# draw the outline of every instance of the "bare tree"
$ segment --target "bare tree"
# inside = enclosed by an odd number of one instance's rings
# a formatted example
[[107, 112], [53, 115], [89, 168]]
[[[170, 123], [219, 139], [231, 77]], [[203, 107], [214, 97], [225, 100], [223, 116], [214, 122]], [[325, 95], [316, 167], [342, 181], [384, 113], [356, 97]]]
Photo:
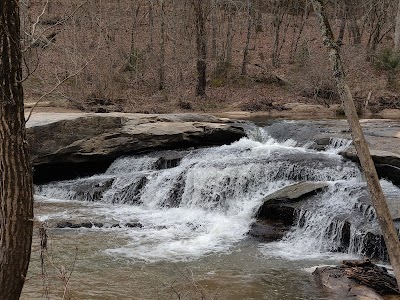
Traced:
[[400, 46], [400, 1], [399, 1], [397, 9], [396, 19], [395, 26], [394, 44], [394, 48], [395, 50], [399, 50]]
[[197, 55], [197, 78], [198, 76], [196, 91], [196, 95], [202, 97], [206, 96], [205, 88], [206, 90], [206, 73], [207, 65], [206, 61], [207, 57], [207, 43], [205, 23], [206, 23], [205, 10], [204, 4], [202, 0], [194, 0], [193, 2], [195, 14], [196, 39]]
[[18, 1], [0, 0], [0, 51], [1, 55], [0, 66], [0, 202], [0, 299], [15, 300], [19, 299], [26, 276], [30, 258], [33, 226], [33, 194], [32, 171], [28, 151], [26, 136], [23, 101], [22, 74], [22, 57], [20, 41], [20, 30], [19, 7]]
[[165, 27], [166, 27], [165, 21], [166, 15], [165, 2], [166, 1], [162, 0], [160, 2], [161, 9], [161, 13], [160, 36], [161, 34], [160, 42], [160, 46], [159, 67], [159, 90], [164, 90], [165, 88], [165, 59], [166, 51], [165, 47], [166, 39], [166, 31]]
[[247, 19], [248, 17], [247, 24], [247, 32], [245, 45], [243, 53], [243, 59], [241, 71], [241, 75], [247, 75], [247, 67], [249, 59], [249, 45], [251, 36], [252, 22], [253, 24], [252, 15], [252, 0], [247, 0]]

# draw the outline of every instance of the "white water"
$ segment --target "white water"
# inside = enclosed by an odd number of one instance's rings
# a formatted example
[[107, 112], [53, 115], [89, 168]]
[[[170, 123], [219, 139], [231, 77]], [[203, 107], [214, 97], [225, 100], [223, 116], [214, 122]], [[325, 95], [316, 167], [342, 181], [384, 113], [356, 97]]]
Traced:
[[[331, 187], [313, 203], [312, 213], [299, 212], [307, 225], [295, 227], [282, 241], [261, 246], [259, 251], [265, 255], [297, 259], [333, 256], [331, 251], [338, 248], [342, 223], [337, 223], [337, 227], [327, 232], [327, 225], [338, 215], [352, 209], [360, 195], [351, 191], [353, 187], [361, 185], [361, 175], [355, 164], [344, 161], [337, 153], [349, 145], [347, 141], [333, 141], [326, 152], [318, 152], [308, 149], [308, 144], [297, 147], [297, 142], [291, 139], [279, 143], [260, 128], [249, 133], [249, 137], [229, 145], [193, 151], [185, 155], [177, 166], [169, 169], [155, 170], [158, 157], [150, 156], [123, 158], [113, 163], [105, 174], [71, 181], [48, 184], [37, 188], [38, 202], [55, 201], [70, 202], [71, 200], [86, 201], [79, 205], [67, 207], [61, 212], [52, 212], [39, 216], [40, 220], [55, 222], [62, 220], [81, 220], [104, 223], [104, 228], [79, 229], [83, 232], [93, 230], [112, 232], [126, 241], [123, 245], [119, 244], [105, 251], [111, 255], [153, 262], [163, 260], [173, 261], [192, 260], [212, 252], [227, 252], [239, 241], [244, 239], [265, 196], [287, 185], [301, 181], [328, 181]], [[126, 228], [126, 223], [141, 222], [143, 228]], [[354, 245], [349, 247], [349, 252], [359, 254], [360, 250]], [[117, 222], [121, 228], [113, 227]]]

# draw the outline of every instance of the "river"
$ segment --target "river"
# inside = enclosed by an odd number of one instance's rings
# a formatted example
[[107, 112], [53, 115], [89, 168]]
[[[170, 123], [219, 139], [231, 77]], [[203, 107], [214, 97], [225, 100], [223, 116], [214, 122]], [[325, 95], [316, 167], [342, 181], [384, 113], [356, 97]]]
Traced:
[[[345, 253], [338, 253], [339, 230], [328, 229], [333, 218], [352, 209], [365, 189], [361, 173], [356, 164], [343, 159], [338, 153], [349, 145], [349, 140], [335, 139], [325, 151], [315, 151], [307, 140], [314, 131], [310, 128], [296, 129], [296, 123], [281, 121], [279, 125], [249, 128], [248, 137], [229, 145], [204, 149], [191, 149], [183, 151], [169, 151], [119, 159], [113, 163], [105, 173], [85, 178], [36, 186], [35, 214], [37, 219], [47, 225], [48, 238], [43, 271], [40, 262], [40, 238], [36, 235], [34, 239], [32, 258], [28, 279], [23, 291], [22, 299], [110, 299], [327, 299], [316, 286], [311, 274], [313, 268], [320, 265], [335, 264], [346, 258], [356, 258], [363, 254], [362, 231], [352, 230], [352, 244]], [[305, 180], [327, 182], [330, 186], [312, 205], [312, 214], [304, 212], [302, 225], [294, 226], [281, 241], [266, 244], [250, 238], [247, 234], [264, 197], [285, 186]], [[54, 228], [67, 221], [72, 224], [91, 223], [93, 228]], [[400, 190], [389, 182], [382, 180], [386, 194], [398, 195]]]

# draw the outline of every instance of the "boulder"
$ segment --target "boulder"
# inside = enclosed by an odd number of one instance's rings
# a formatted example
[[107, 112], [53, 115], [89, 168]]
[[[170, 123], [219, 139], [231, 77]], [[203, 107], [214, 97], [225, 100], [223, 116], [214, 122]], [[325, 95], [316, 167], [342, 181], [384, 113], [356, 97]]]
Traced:
[[388, 273], [386, 269], [373, 264], [368, 260], [364, 261], [344, 261], [342, 265], [332, 267], [328, 266], [328, 267], [317, 268], [313, 273], [315, 279], [318, 286], [322, 288], [330, 294], [329, 299], [338, 299], [345, 300], [349, 299], [356, 300], [382, 300], [384, 299], [382, 295], [398, 295], [396, 279]]
[[308, 196], [314, 195], [329, 186], [324, 182], [301, 182], [283, 188], [267, 196], [263, 200], [263, 204], [258, 211], [256, 215], [257, 219], [262, 219], [279, 220], [288, 225], [293, 225], [294, 211], [298, 205], [296, 203]]
[[[387, 179], [391, 181], [396, 185], [400, 185], [400, 154], [395, 153], [387, 151], [377, 150], [371, 149], [370, 151], [378, 173], [379, 177]], [[359, 162], [358, 156], [354, 147], [351, 147], [345, 151], [341, 153], [344, 157], [356, 162]], [[400, 139], [398, 142], [400, 143]]]
[[196, 114], [182, 114], [160, 115], [112, 113], [108, 114], [81, 113], [58, 114], [39, 113], [33, 115], [27, 124], [27, 131], [28, 141], [31, 147], [32, 160], [35, 170], [35, 179], [40, 182], [84, 176], [105, 171], [112, 161], [121, 156], [145, 153], [160, 150], [200, 147], [229, 144], [245, 136], [245, 131], [241, 125], [226, 119], [220, 119], [212, 116]]
[[283, 222], [271, 220], [258, 220], [253, 223], [248, 233], [252, 237], [261, 242], [271, 242], [279, 240], [283, 238], [286, 233], [290, 228], [290, 226], [283, 224]]
[[328, 184], [323, 182], [301, 182], [283, 188], [265, 197], [262, 205], [259, 209], [256, 215], [256, 220], [252, 225], [248, 233], [251, 236], [262, 242], [270, 242], [280, 240], [290, 228], [293, 225], [295, 217], [295, 211], [300, 204], [300, 202], [309, 196], [314, 195], [328, 186]]

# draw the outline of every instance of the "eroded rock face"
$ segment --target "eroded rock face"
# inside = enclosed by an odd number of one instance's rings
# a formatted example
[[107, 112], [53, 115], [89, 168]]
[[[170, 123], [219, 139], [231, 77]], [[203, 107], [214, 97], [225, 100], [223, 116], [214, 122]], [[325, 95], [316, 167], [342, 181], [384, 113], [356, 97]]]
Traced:
[[[27, 126], [28, 141], [31, 147], [32, 162], [35, 168], [36, 179], [42, 176], [43, 181], [63, 179], [77, 177], [74, 175], [87, 175], [104, 171], [114, 159], [120, 156], [145, 153], [158, 150], [209, 146], [229, 144], [245, 136], [244, 128], [226, 119], [220, 119], [212, 116], [191, 114], [161, 115], [129, 114], [116, 113], [108, 114], [52, 114], [40, 113], [33, 115]], [[68, 174], [73, 175], [65, 177], [59, 176]]]
[[308, 196], [314, 195], [322, 190], [328, 186], [328, 184], [324, 182], [301, 182], [283, 188], [274, 193], [269, 195], [263, 199], [263, 204], [258, 211], [256, 215], [257, 219], [273, 219], [282, 221], [285, 225], [292, 225], [294, 218], [294, 211], [298, 205], [296, 203]]
[[[378, 173], [381, 178], [385, 178], [391, 181], [396, 185], [400, 185], [400, 154], [393, 153], [393, 152], [377, 150], [372, 149], [370, 151]], [[340, 153], [345, 157], [353, 161], [358, 162], [359, 160], [354, 147], [352, 147], [347, 150]], [[399, 140], [399, 147], [400, 145], [400, 138]]]
[[[305, 226], [305, 212], [313, 212], [314, 204], [321, 200], [324, 195], [324, 190], [328, 188], [328, 184], [324, 182], [301, 182], [283, 188], [269, 195], [263, 199], [263, 204], [258, 211], [256, 215], [256, 220], [252, 226], [248, 234], [253, 237], [263, 242], [269, 242], [281, 239], [291, 227], [293, 224], [301, 227]], [[373, 209], [370, 197], [365, 186], [352, 189], [352, 191], [359, 195], [355, 203], [353, 208], [339, 214], [327, 220], [327, 224], [321, 224], [321, 230], [325, 230], [327, 234], [336, 230], [338, 239], [334, 246], [330, 251], [346, 252], [351, 251], [361, 251], [363, 255], [370, 258], [374, 258], [387, 261], [388, 256], [384, 240], [379, 227], [375, 225], [377, 221], [375, 210]], [[397, 228], [400, 228], [400, 205], [398, 199], [397, 194], [393, 195], [393, 191], [386, 195], [388, 205]]]
[[[360, 120], [360, 121], [374, 161], [377, 169], [378, 175], [391, 181], [396, 185], [400, 185], [400, 120], [369, 119]], [[321, 121], [305, 122], [298, 121], [288, 123], [278, 122], [268, 127], [267, 131], [271, 136], [280, 141], [290, 138], [296, 141], [298, 145], [302, 146], [308, 143], [313, 143], [310, 147], [316, 150], [323, 151], [329, 148], [334, 140], [345, 139], [351, 140], [349, 128], [346, 120], [319, 120]], [[353, 161], [358, 162], [358, 158], [353, 145], [350, 148], [340, 154]]]
[[258, 211], [256, 215], [256, 221], [252, 226], [248, 234], [253, 237], [263, 242], [270, 242], [280, 240], [290, 228], [293, 225], [295, 217], [295, 211], [300, 204], [301, 200], [305, 199], [309, 196], [314, 195], [328, 186], [327, 183], [321, 182], [301, 182], [283, 188], [269, 195], [263, 199], [263, 204]]

